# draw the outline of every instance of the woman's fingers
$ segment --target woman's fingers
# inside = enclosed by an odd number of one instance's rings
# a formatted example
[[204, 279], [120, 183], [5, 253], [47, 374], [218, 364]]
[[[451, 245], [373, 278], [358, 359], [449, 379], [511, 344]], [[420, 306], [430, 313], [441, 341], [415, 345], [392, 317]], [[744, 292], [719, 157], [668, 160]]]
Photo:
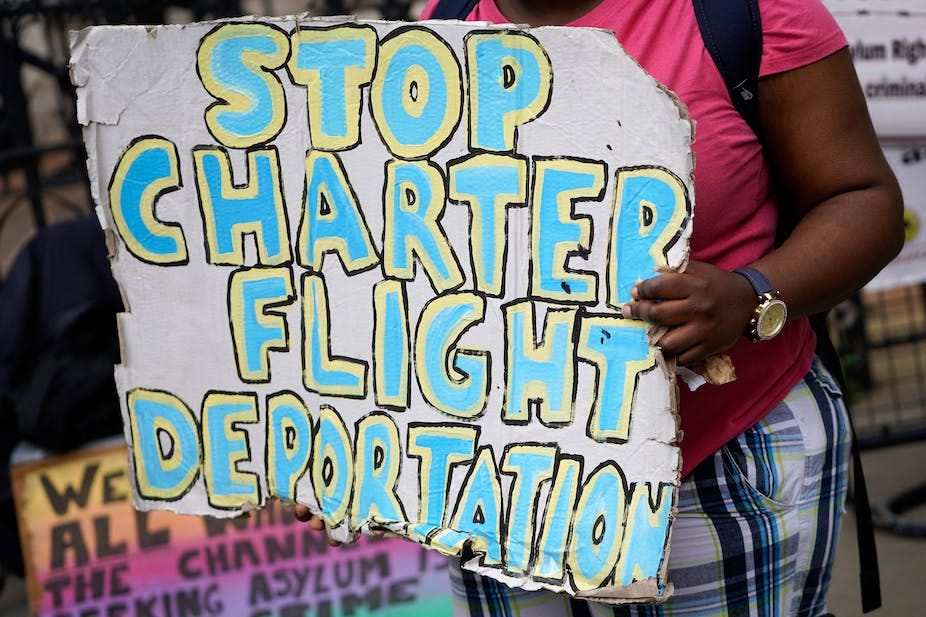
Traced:
[[631, 296], [636, 300], [666, 300], [681, 299], [691, 296], [703, 287], [703, 281], [690, 271], [683, 273], [665, 272], [651, 278], [638, 282], [631, 290]]
[[691, 261], [684, 273], [667, 272], [637, 283], [631, 290], [632, 301], [622, 307], [623, 316], [667, 328], [666, 332], [657, 342], [666, 356], [675, 356], [682, 365], [694, 364], [709, 356], [729, 348], [743, 333], [755, 303], [755, 294], [744, 278], [706, 263]]
[[631, 288], [631, 296], [633, 300], [622, 307], [622, 312], [625, 317], [640, 319], [658, 325], [674, 326], [684, 322], [694, 309], [689, 303], [707, 293], [708, 282], [699, 275], [700, 267], [693, 262], [685, 273], [666, 272], [637, 283]]
[[[298, 504], [293, 507], [293, 512], [296, 519], [303, 522], [306, 522], [311, 529], [318, 532], [326, 531], [326, 526], [324, 521], [321, 517], [315, 516], [307, 506]], [[333, 540], [329, 536], [328, 541], [329, 546], [336, 547], [341, 545], [341, 542]]]
[[685, 300], [670, 300], [659, 302], [647, 300], [639, 300], [624, 306], [622, 311], [623, 317], [642, 320], [655, 325], [672, 327], [686, 322], [691, 312]]
[[[297, 520], [307, 523], [309, 527], [315, 531], [325, 531], [325, 524], [323, 519], [314, 515], [307, 506], [301, 505], [295, 505], [293, 508], [294, 515]], [[328, 544], [331, 544], [330, 539]]]
[[664, 356], [675, 356], [680, 365], [688, 365], [697, 362], [714, 351], [705, 347], [704, 339], [697, 326], [693, 326], [689, 324], [669, 329], [657, 342]]

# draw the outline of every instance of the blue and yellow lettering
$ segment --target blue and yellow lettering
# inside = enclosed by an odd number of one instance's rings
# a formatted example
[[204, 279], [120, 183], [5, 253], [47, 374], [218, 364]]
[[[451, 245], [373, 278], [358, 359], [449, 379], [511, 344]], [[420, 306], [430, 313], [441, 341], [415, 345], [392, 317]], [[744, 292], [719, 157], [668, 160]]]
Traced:
[[555, 159], [535, 159], [535, 175], [531, 206], [531, 267], [530, 292], [532, 296], [567, 302], [594, 302], [597, 296], [597, 279], [594, 273], [568, 270], [567, 262], [572, 254], [585, 255], [590, 250], [592, 228], [589, 216], [575, 216], [573, 210], [574, 202], [581, 200], [600, 200], [604, 194], [606, 167], [604, 163], [563, 158]]
[[325, 283], [321, 275], [307, 273], [302, 278], [303, 316], [303, 384], [308, 391], [325, 395], [352, 398], [365, 398], [367, 389], [366, 384], [367, 365], [362, 361], [347, 357], [336, 357], [331, 355], [330, 343], [329, 308]]
[[267, 402], [267, 479], [270, 496], [275, 496], [284, 502], [293, 503], [297, 502], [296, 484], [305, 473], [309, 463], [312, 444], [312, 421], [308, 410], [300, 398], [292, 392], [282, 392], [269, 396]]
[[630, 289], [636, 282], [657, 275], [659, 269], [668, 266], [667, 256], [669, 249], [677, 243], [691, 216], [691, 206], [686, 187], [678, 177], [667, 170], [655, 167], [641, 167], [617, 170], [610, 235], [608, 246], [608, 305], [616, 309], [631, 300]]
[[355, 473], [355, 498], [352, 503], [351, 525], [354, 529], [367, 522], [384, 523], [408, 522], [405, 513], [396, 491], [401, 461], [401, 447], [398, 429], [394, 421], [387, 414], [375, 412], [356, 422]]
[[517, 127], [536, 118], [544, 112], [550, 101], [553, 75], [550, 60], [540, 43], [527, 33], [515, 31], [475, 32], [465, 38], [465, 49], [469, 88], [469, 143], [471, 149], [501, 152], [513, 152], [517, 145]]
[[582, 465], [579, 459], [560, 455], [558, 462], [549, 497], [532, 574], [536, 578], [562, 584], [565, 576], [564, 562], [569, 540], [570, 522], [577, 505], [577, 500], [582, 471]]
[[306, 86], [309, 134], [313, 150], [333, 151], [344, 150], [355, 146], [360, 142], [361, 89], [370, 83], [375, 63], [377, 35], [372, 25], [344, 24], [332, 27], [298, 29], [291, 36], [292, 54], [288, 64], [289, 72], [294, 83]]
[[321, 271], [325, 252], [337, 252], [346, 273], [359, 272], [375, 266], [379, 260], [372, 243], [370, 233], [358, 204], [357, 198], [348, 182], [347, 174], [339, 158], [334, 154], [312, 150], [308, 154], [305, 162], [306, 178], [305, 202], [298, 237], [298, 253], [299, 264], [309, 269]]
[[443, 212], [445, 203], [445, 190], [440, 168], [430, 162], [407, 162], [389, 161], [386, 165], [386, 176], [384, 194], [384, 215], [383, 268], [386, 275], [403, 280], [415, 279], [414, 256], [419, 258], [437, 294], [460, 286], [463, 282], [462, 272], [448, 240], [438, 221]]
[[282, 130], [286, 115], [286, 101], [282, 84], [273, 71], [285, 65], [289, 52], [289, 39], [281, 29], [269, 24], [256, 23], [227, 23], [219, 25], [203, 38], [197, 53], [197, 72], [205, 90], [217, 100], [206, 109], [205, 118], [207, 128], [219, 143], [231, 148], [246, 148], [271, 141]]
[[560, 426], [571, 423], [573, 419], [576, 381], [575, 350], [576, 309], [547, 309], [541, 341], [536, 343], [535, 320], [535, 304], [531, 301], [523, 301], [505, 306], [506, 383], [502, 417], [506, 423], [521, 424], [529, 422], [531, 402], [537, 406], [539, 420], [547, 425]]
[[161, 196], [182, 187], [177, 149], [173, 143], [163, 138], [151, 136], [135, 139], [118, 160], [108, 188], [109, 203], [115, 227], [130, 253], [142, 261], [159, 265], [180, 265], [188, 263], [188, 254], [184, 236], [180, 225], [176, 223], [163, 223], [156, 218], [154, 211], [156, 203]]
[[615, 584], [625, 586], [637, 581], [660, 578], [660, 570], [663, 564], [663, 558], [669, 539], [670, 517], [675, 496], [675, 488], [668, 484], [662, 484], [657, 488], [655, 504], [651, 501], [652, 485], [645, 483], [636, 483], [632, 488], [632, 495], [622, 543], [622, 550], [617, 562]]
[[287, 268], [251, 268], [234, 272], [230, 278], [228, 295], [229, 319], [238, 374], [241, 380], [248, 383], [270, 382], [270, 351], [285, 351], [289, 349], [289, 334], [285, 314], [270, 310], [291, 305], [295, 299], [291, 271]]
[[416, 333], [414, 358], [416, 374], [422, 395], [426, 402], [436, 409], [456, 417], [472, 419], [484, 413], [488, 400], [491, 371], [489, 354], [487, 350], [456, 345], [459, 338], [472, 326], [482, 322], [485, 314], [486, 303], [484, 298], [470, 292], [461, 292], [435, 298], [427, 303], [421, 313]]
[[606, 584], [612, 579], [615, 564], [620, 550], [626, 503], [625, 485], [622, 473], [614, 463], [608, 462], [594, 471], [583, 486], [578, 505], [573, 517], [570, 546], [567, 557], [574, 585], [579, 589], [596, 589]]
[[452, 468], [457, 465], [471, 461], [473, 457], [480, 430], [475, 427], [454, 425], [409, 424], [407, 456], [419, 459], [419, 505], [417, 523], [409, 527], [409, 536], [421, 540], [427, 538], [430, 533], [443, 527], [448, 498]]
[[618, 317], [598, 315], [599, 316], [582, 316], [577, 355], [581, 360], [593, 365], [596, 369], [595, 395], [587, 429], [588, 436], [599, 442], [625, 443], [629, 437], [632, 408], [636, 394], [636, 385], [641, 374], [651, 370], [656, 366], [655, 351], [649, 344], [646, 337], [647, 324], [637, 321], [628, 321]]
[[466, 542], [471, 542], [472, 551], [484, 554], [480, 562], [484, 566], [500, 565], [502, 561], [502, 550], [500, 542], [503, 510], [500, 477], [491, 447], [485, 445], [479, 451], [463, 484], [451, 517], [450, 528], [456, 531], [449, 531], [439, 536], [450, 554], [458, 554]]
[[251, 460], [250, 445], [247, 432], [239, 425], [259, 423], [256, 395], [215, 392], [210, 392], [204, 398], [202, 410], [202, 424], [204, 460], [204, 476], [209, 504], [215, 508], [230, 509], [248, 505], [258, 506], [263, 504], [258, 477], [254, 473], [241, 471], [238, 466], [240, 462]]
[[415, 27], [397, 29], [381, 42], [378, 66], [372, 82], [370, 94], [372, 115], [384, 144], [395, 157], [408, 160], [424, 158], [440, 149], [453, 135], [462, 113], [462, 86], [461, 69], [451, 48], [431, 30]]
[[534, 545], [534, 525], [540, 485], [552, 477], [558, 452], [558, 447], [530, 444], [514, 444], [506, 447], [501, 468], [504, 473], [514, 475], [509, 498], [505, 552], [505, 566], [507, 571], [518, 574], [528, 572], [531, 555], [531, 549]]
[[449, 185], [448, 194], [453, 201], [469, 203], [471, 215], [470, 238], [470, 251], [476, 289], [489, 295], [499, 297], [503, 295], [507, 246], [507, 206], [525, 206], [527, 185], [527, 161], [521, 157], [490, 154], [478, 154], [464, 160], [451, 163], [448, 167]]
[[374, 396], [378, 406], [391, 408], [395, 410], [404, 410], [410, 406], [410, 339], [408, 315], [408, 302], [404, 285], [401, 281], [385, 280], [374, 285], [374, 341], [373, 353], [374, 375]]
[[127, 406], [131, 436], [132, 455], [137, 489], [140, 495], [147, 499], [166, 501], [177, 500], [190, 490], [198, 474], [202, 457], [200, 448], [198, 429], [192, 412], [178, 397], [166, 392], [137, 388], [127, 392]]
[[292, 261], [288, 226], [280, 176], [280, 169], [277, 150], [271, 147], [248, 152], [248, 184], [243, 187], [233, 186], [231, 163], [227, 152], [221, 148], [199, 147], [194, 149], [194, 166], [205, 233], [208, 263], [223, 265], [245, 265], [243, 236], [253, 234], [256, 238], [258, 262], [264, 265], [281, 265]]
[[348, 513], [353, 489], [353, 456], [348, 432], [343, 420], [335, 409], [322, 405], [317, 430], [313, 444], [312, 469], [312, 484], [316, 499], [321, 508], [322, 516], [330, 527], [337, 527]]

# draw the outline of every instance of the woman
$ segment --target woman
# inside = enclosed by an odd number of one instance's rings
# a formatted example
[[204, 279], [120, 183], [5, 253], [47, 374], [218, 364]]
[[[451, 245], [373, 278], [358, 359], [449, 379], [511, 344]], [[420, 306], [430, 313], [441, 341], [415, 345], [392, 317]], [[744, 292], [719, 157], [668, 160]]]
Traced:
[[[848, 442], [846, 414], [836, 387], [814, 357], [815, 338], [805, 316], [829, 308], [864, 285], [901, 249], [903, 235], [901, 195], [876, 139], [842, 34], [819, 0], [760, 0], [763, 29], [763, 53], [758, 94], [761, 141], [738, 113], [704, 44], [690, 0], [480, 0], [466, 19], [502, 23], [587, 26], [614, 30], [625, 49], [684, 102], [697, 123], [695, 187], [697, 215], [691, 242], [691, 262], [684, 273], [666, 273], [637, 285], [623, 315], [668, 328], [658, 343], [664, 353], [691, 367], [722, 351], [732, 358], [738, 378], [730, 384], [680, 391], [683, 475], [669, 561], [669, 579], [675, 586], [674, 596], [659, 606], [609, 607], [548, 592], [528, 592], [452, 567], [456, 613], [479, 615], [794, 615], [822, 615], [845, 497]], [[749, 339], [768, 336], [750, 325], [762, 302], [763, 284], [773, 289], [787, 306], [789, 320], [778, 334], [757, 343]], [[772, 172], [776, 187], [785, 191], [800, 220], [786, 242], [774, 247], [780, 211], [772, 190]], [[437, 2], [430, 0], [421, 18], [430, 16]]]

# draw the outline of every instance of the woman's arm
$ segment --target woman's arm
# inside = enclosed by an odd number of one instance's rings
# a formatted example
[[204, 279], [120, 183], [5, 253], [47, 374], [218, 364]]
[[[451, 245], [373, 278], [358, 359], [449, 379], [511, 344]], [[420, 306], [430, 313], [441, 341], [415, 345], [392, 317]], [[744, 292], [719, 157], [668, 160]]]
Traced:
[[766, 154], [778, 182], [788, 190], [790, 201], [801, 218], [796, 228], [779, 250], [755, 263], [779, 288], [794, 315], [804, 315], [828, 309], [863, 286], [898, 254], [903, 244], [903, 200], [897, 182], [881, 151], [848, 51], [844, 49], [816, 63], [797, 70], [768, 77], [760, 83], [760, 114]]
[[[792, 318], [828, 309], [860, 288], [898, 253], [903, 243], [902, 198], [895, 177], [885, 160], [871, 123], [848, 50], [843, 50], [810, 65], [761, 79], [759, 89], [759, 112], [765, 151], [778, 185], [784, 188], [790, 205], [800, 218], [797, 226], [781, 247], [750, 265], [763, 272], [780, 291]], [[671, 328], [659, 341], [664, 353], [677, 356], [680, 363], [691, 365], [731, 346], [744, 332], [757, 298], [744, 278], [701, 262], [692, 262], [684, 273], [659, 275], [634, 287], [635, 301], [624, 307], [625, 314]]]

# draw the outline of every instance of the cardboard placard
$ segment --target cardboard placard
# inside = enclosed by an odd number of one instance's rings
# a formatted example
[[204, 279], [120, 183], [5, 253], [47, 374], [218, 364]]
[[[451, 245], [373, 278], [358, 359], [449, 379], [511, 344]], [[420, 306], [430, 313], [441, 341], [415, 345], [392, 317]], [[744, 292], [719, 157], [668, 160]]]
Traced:
[[175, 26], [89, 28], [74, 38], [71, 68], [100, 217], [112, 240], [112, 265], [128, 310], [119, 320], [124, 362], [117, 368], [137, 508], [228, 516], [263, 506], [270, 497], [307, 504], [327, 521], [333, 538], [347, 540], [364, 531], [385, 528], [449, 555], [473, 549], [466, 566], [514, 585], [587, 595], [610, 602], [666, 598], [665, 564], [680, 467], [674, 379], [641, 323], [619, 316], [634, 281], [685, 265], [693, 213], [691, 126], [679, 104], [632, 60], [607, 31], [566, 28], [527, 29], [449, 22], [410, 24], [290, 17]]
[[451, 615], [449, 588], [446, 584], [446, 559], [403, 540], [369, 536], [341, 550], [329, 547], [324, 534], [311, 531], [278, 502], [246, 519], [195, 518], [165, 511], [147, 512], [132, 509], [126, 446], [100, 447], [11, 468], [33, 616], [40, 617], [114, 617], [134, 615], [185, 617], [283, 617], [297, 615]]

